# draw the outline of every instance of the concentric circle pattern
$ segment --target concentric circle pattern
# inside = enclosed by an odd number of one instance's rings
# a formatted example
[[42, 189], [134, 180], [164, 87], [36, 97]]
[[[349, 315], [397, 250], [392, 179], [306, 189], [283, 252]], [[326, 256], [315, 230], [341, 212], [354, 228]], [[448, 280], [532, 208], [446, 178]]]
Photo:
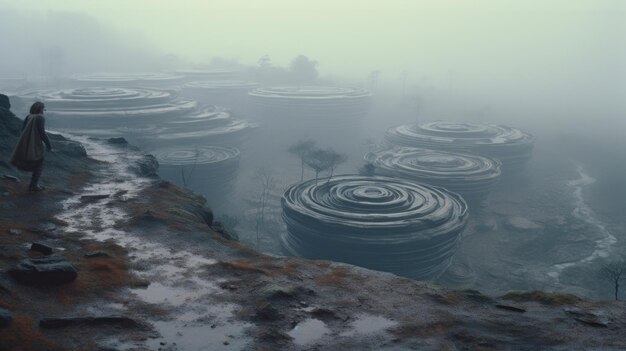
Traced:
[[395, 145], [461, 152], [468, 152], [500, 159], [504, 168], [512, 168], [520, 166], [530, 158], [534, 142], [533, 136], [514, 128], [498, 125], [436, 121], [420, 125], [403, 125], [389, 129], [386, 134], [386, 140]]
[[51, 116], [51, 122], [57, 127], [81, 128], [80, 127], [97, 129], [103, 127], [126, 127], [134, 125], [142, 125], [159, 122], [165, 119], [191, 112], [197, 108], [197, 102], [175, 99], [176, 95], [168, 91], [139, 88], [113, 88], [101, 87], [99, 88], [84, 88], [34, 92], [26, 97], [40, 99], [46, 102], [47, 114]]
[[179, 83], [184, 78], [182, 75], [162, 73], [99, 73], [95, 74], [88, 74], [76, 77], [75, 80], [79, 82], [91, 85], [122, 86], [140, 86], [145, 85], [149, 86], [158, 85], [160, 86]]
[[218, 93], [241, 92], [247, 92], [255, 88], [258, 84], [251, 82], [247, 81], [227, 80], [219, 80], [215, 81], [196, 81], [190, 82], [184, 85], [183, 88], [192, 90], [196, 90], [202, 92]]
[[388, 149], [371, 152], [365, 155], [365, 160], [376, 167], [376, 174], [407, 179], [443, 187], [454, 192], [460, 193], [466, 200], [483, 200], [500, 177], [500, 161], [494, 159], [476, 155], [407, 147], [394, 147]]
[[166, 146], [172, 144], [179, 146], [209, 144], [229, 145], [238, 146], [244, 142], [253, 126], [248, 121], [234, 118], [228, 110], [217, 106], [210, 105], [199, 109], [192, 114], [183, 116], [177, 119], [168, 120], [162, 125], [164, 129], [160, 134], [154, 136], [150, 142], [162, 146]]
[[282, 199], [283, 217], [289, 231], [282, 236], [283, 247], [291, 254], [308, 258], [327, 259], [343, 262], [423, 280], [435, 279], [447, 268], [456, 250], [467, 221], [467, 205], [459, 195], [440, 188], [386, 177], [367, 177], [351, 175], [333, 177], [330, 181], [322, 180], [317, 183], [313, 180], [294, 185], [287, 189]]
[[240, 72], [229, 70], [222, 70], [214, 69], [216, 70], [206, 69], [180, 69], [175, 71], [175, 74], [184, 76], [184, 77], [196, 80], [200, 79], [203, 80], [224, 80], [235, 79], [240, 73]]
[[207, 196], [221, 196], [229, 191], [237, 175], [239, 164], [240, 153], [238, 149], [232, 147], [214, 146], [200, 146], [198, 147], [176, 147], [158, 150], [153, 153], [159, 162], [159, 173], [162, 177], [199, 192]]
[[298, 112], [316, 114], [322, 112], [328, 112], [340, 114], [351, 113], [362, 114], [369, 106], [370, 93], [363, 89], [335, 87], [305, 86], [301, 87], [281, 87], [257, 88], [249, 93], [249, 98], [252, 104], [260, 108], [267, 107], [290, 110], [294, 108], [300, 108]]

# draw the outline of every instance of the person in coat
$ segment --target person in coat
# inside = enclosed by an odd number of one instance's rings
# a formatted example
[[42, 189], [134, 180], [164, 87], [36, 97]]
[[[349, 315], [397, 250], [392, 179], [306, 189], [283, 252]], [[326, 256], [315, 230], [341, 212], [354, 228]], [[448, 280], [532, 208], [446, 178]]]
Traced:
[[38, 184], [43, 170], [44, 143], [49, 152], [52, 151], [51, 144], [45, 130], [45, 120], [43, 114], [45, 110], [45, 105], [41, 102], [35, 102], [30, 109], [30, 113], [23, 121], [21, 134], [11, 158], [11, 164], [20, 170], [32, 172], [31, 181], [29, 187], [29, 191], [42, 191], [44, 188]]

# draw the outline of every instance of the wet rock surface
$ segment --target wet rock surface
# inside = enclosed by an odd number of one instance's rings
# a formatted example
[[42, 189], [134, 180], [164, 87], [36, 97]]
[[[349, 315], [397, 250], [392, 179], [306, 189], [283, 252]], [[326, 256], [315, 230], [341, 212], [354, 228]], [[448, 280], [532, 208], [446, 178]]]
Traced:
[[57, 254], [59, 253], [39, 258], [28, 258], [21, 261], [13, 268], [8, 271], [12, 278], [21, 283], [35, 286], [44, 285], [58, 285], [70, 283], [76, 279], [78, 273], [75, 267], [61, 254]]

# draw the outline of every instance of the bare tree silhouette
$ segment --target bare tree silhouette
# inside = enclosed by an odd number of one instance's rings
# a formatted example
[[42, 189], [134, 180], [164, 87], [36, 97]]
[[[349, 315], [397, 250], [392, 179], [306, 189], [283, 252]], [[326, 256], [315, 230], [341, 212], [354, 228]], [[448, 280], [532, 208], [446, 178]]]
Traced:
[[305, 161], [307, 154], [312, 151], [315, 147], [316, 143], [312, 140], [300, 140], [294, 144], [289, 147], [288, 152], [296, 156], [300, 159], [301, 163], [301, 177], [300, 181], [303, 181]]
[[620, 283], [626, 276], [626, 263], [622, 258], [621, 260], [609, 262], [603, 264], [600, 269], [599, 276], [604, 280], [606, 280], [612, 283], [614, 287], [614, 296], [616, 301], [620, 298], [618, 297], [619, 291]]

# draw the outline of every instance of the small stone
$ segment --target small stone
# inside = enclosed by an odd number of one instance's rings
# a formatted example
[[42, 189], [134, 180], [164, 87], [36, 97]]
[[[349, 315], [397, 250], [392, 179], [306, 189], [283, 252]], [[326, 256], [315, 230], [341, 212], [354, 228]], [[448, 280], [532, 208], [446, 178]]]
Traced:
[[266, 301], [262, 301], [256, 311], [256, 316], [261, 319], [272, 321], [277, 320], [281, 318], [281, 316], [279, 312], [276, 308], [272, 306], [272, 304]]
[[166, 343], [164, 342], [160, 342], [161, 347], [162, 346], [166, 345]]
[[38, 229], [41, 231], [48, 232], [54, 231], [58, 228], [57, 227], [54, 223], [50, 222], [45, 222], [38, 225]]
[[88, 195], [83, 195], [81, 196], [81, 200], [85, 202], [94, 202], [99, 200], [108, 198], [111, 195], [109, 194], [86, 194]]
[[122, 145], [127, 145], [128, 143], [125, 138], [121, 137], [113, 137], [108, 139], [107, 138], [107, 142], [111, 144]]
[[8, 233], [12, 235], [19, 235], [23, 232], [22, 231], [18, 229], [14, 229], [12, 228], [8, 230]]
[[42, 243], [36, 242], [35, 242], [31, 244], [30, 250], [33, 251], [39, 252], [45, 255], [49, 255], [52, 254], [53, 250], [53, 248], [49, 246]]
[[229, 345], [230, 343], [228, 341], [224, 341], [223, 344], [225, 345]]
[[13, 319], [12, 315], [11, 315], [10, 311], [7, 310], [3, 308], [0, 308], [0, 328], [6, 327], [6, 326], [10, 325]]
[[526, 312], [526, 309], [519, 307], [509, 305], [497, 304], [496, 306], [497, 308], [511, 311], [515, 312], [524, 313]]
[[93, 252], [88, 252], [84, 254], [84, 257], [86, 258], [90, 258], [107, 257], [111, 257], [108, 253], [101, 251], [91, 251]]

